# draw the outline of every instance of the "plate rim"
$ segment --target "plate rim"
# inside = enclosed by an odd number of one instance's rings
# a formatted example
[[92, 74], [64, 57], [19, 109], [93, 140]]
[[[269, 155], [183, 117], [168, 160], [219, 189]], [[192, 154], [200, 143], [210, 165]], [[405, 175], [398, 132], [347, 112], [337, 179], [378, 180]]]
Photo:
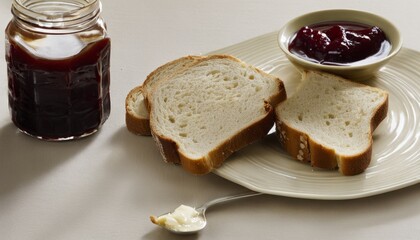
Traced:
[[[222, 172], [224, 165], [222, 165], [219, 169], [215, 169], [212, 173], [218, 176], [254, 191], [262, 192], [266, 194], [297, 198], [305, 199], [326, 200], [344, 200], [355, 199], [373, 196], [397, 190], [415, 185], [420, 182], [420, 176], [403, 179], [396, 184], [384, 186], [370, 191], [350, 192], [343, 194], [321, 194], [305, 192], [277, 190], [262, 188], [250, 182], [243, 181]], [[209, 54], [220, 54], [218, 53], [231, 54], [229, 51], [246, 45], [261, 44], [262, 39], [267, 38], [271, 38], [277, 42], [278, 31], [273, 31], [240, 42], [208, 53]], [[403, 52], [410, 52], [420, 55], [420, 52], [413, 49], [403, 47], [399, 54]], [[279, 48], [278, 50], [278, 54], [284, 55]], [[254, 65], [255, 63], [246, 61], [249, 64]], [[418, 112], [417, 115], [420, 115]], [[419, 86], [420, 88], [420, 81]]]

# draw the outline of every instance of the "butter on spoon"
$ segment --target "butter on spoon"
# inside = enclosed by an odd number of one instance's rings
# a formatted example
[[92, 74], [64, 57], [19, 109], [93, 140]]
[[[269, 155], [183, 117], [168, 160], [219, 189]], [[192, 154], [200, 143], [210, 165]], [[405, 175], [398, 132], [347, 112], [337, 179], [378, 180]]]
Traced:
[[153, 223], [162, 227], [171, 232], [178, 234], [189, 234], [196, 233], [205, 228], [207, 221], [205, 215], [206, 210], [210, 207], [214, 205], [234, 200], [260, 195], [264, 193], [252, 192], [243, 193], [235, 195], [215, 199], [206, 203], [199, 208], [195, 208], [185, 205], [181, 205], [172, 212], [161, 215], [157, 217], [151, 215], [150, 219]]

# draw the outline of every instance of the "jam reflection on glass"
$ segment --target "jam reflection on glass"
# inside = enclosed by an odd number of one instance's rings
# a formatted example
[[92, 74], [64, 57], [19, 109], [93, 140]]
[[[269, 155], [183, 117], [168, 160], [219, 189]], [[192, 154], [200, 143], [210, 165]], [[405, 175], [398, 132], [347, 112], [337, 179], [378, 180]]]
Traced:
[[[90, 42], [82, 36], [70, 35], [47, 35], [39, 36], [17, 28], [12, 22], [6, 30], [7, 37], [6, 46], [6, 58], [8, 65], [9, 106], [12, 120], [19, 129], [33, 136], [48, 140], [71, 139], [86, 136], [96, 131], [106, 120], [110, 113], [110, 98], [109, 94], [110, 78], [109, 66], [110, 60], [110, 38], [103, 38], [102, 40]], [[95, 28], [90, 31], [95, 33]]]
[[384, 32], [379, 28], [375, 26], [369, 26], [352, 22], [326, 22], [303, 27], [296, 33], [289, 45], [289, 51], [298, 56], [313, 62], [328, 65], [346, 65], [371, 61], [387, 56], [390, 52], [391, 46]]

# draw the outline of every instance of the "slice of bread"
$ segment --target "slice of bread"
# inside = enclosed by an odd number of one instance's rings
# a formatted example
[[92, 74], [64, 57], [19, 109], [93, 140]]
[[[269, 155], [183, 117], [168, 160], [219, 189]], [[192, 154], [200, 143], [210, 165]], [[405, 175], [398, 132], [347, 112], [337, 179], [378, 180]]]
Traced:
[[144, 101], [143, 90], [143, 86], [139, 86], [132, 89], [128, 94], [125, 101], [125, 106], [126, 112], [125, 116], [126, 124], [127, 129], [131, 132], [138, 135], [149, 136], [151, 135], [149, 123], [149, 113], [147, 109]]
[[213, 55], [199, 60], [193, 65], [167, 79], [159, 81], [148, 94], [150, 109], [150, 123], [152, 134], [166, 162], [180, 163], [187, 171], [196, 174], [205, 174], [220, 166], [227, 157], [247, 145], [264, 137], [274, 124], [274, 106], [286, 98], [286, 94], [283, 83], [280, 79], [265, 73], [231, 56]]
[[146, 98], [148, 89], [152, 88], [155, 83], [159, 81], [163, 78], [166, 78], [172, 75], [176, 72], [192, 64], [197, 60], [204, 57], [198, 56], [186, 56], [169, 62], [159, 67], [149, 74], [144, 82], [142, 86], [139, 86], [132, 89], [128, 94], [125, 101], [126, 115], [126, 125], [127, 129], [135, 134], [139, 135], [150, 136], [149, 113]]
[[310, 71], [303, 73], [303, 80], [296, 93], [276, 107], [276, 121], [277, 135], [282, 146], [290, 155], [298, 160], [309, 163], [314, 167], [326, 169], [337, 169], [344, 175], [354, 175], [363, 172], [370, 163], [372, 151], [372, 133], [386, 116], [388, 107], [388, 93], [383, 90], [347, 80], [331, 74]]

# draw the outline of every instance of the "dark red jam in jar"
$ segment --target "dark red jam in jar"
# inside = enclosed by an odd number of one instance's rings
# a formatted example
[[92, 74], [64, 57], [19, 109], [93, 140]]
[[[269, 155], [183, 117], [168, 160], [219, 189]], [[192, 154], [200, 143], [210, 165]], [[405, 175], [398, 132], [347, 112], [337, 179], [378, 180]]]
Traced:
[[326, 22], [303, 27], [296, 33], [289, 45], [289, 51], [298, 56], [313, 62], [329, 65], [357, 65], [357, 63], [366, 63], [388, 55], [391, 49], [391, 45], [385, 34], [380, 28], [352, 22]]
[[99, 0], [72, 0], [60, 1], [14, 0], [12, 10], [14, 17], [6, 28], [6, 58], [8, 69], [9, 107], [12, 120], [20, 130], [32, 136], [42, 139], [57, 141], [74, 139], [90, 135], [98, 130], [110, 115], [110, 40], [108, 36], [105, 23], [100, 16], [101, 4]]

